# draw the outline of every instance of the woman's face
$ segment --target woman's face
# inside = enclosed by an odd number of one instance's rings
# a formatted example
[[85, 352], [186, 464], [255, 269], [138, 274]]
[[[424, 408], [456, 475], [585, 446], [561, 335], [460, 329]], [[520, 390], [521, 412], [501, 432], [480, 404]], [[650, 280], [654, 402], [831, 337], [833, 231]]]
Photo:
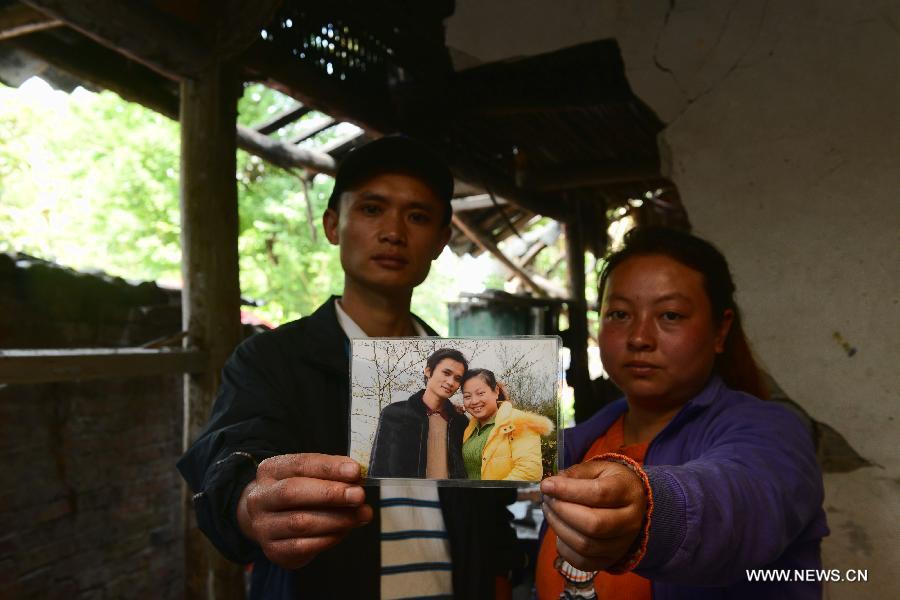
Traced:
[[492, 390], [481, 376], [476, 376], [464, 383], [463, 388], [463, 396], [464, 406], [467, 412], [477, 419], [480, 423], [484, 423], [491, 419], [496, 413], [498, 409], [499, 386], [497, 390]]
[[732, 310], [727, 310], [719, 326], [714, 322], [702, 274], [666, 256], [650, 255], [630, 258], [617, 266], [608, 278], [601, 303], [601, 329], [599, 339], [601, 358], [605, 369], [630, 401], [646, 408], [664, 410], [679, 407], [701, 390], [711, 374], [716, 354], [722, 352], [725, 338], [733, 317]]

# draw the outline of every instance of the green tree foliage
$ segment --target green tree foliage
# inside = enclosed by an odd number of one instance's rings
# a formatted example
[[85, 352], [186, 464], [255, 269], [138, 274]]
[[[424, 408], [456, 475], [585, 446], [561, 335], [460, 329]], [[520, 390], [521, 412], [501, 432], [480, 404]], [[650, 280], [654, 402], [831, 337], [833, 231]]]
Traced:
[[[126, 278], [180, 284], [179, 124], [108, 92], [96, 94], [81, 90], [69, 95], [28, 84], [28, 92], [0, 87], [0, 251], [22, 251], [82, 270], [97, 269]], [[321, 175], [304, 185], [305, 172], [287, 172], [240, 150], [237, 157], [240, 225], [239, 243], [242, 296], [261, 302], [256, 311], [277, 324], [310, 313], [331, 294], [340, 293], [344, 282], [336, 249], [325, 240], [321, 219], [333, 181]], [[255, 125], [296, 104], [295, 100], [259, 85], [249, 85], [239, 102], [239, 123]], [[436, 271], [416, 293], [413, 309], [441, 332], [446, 333], [446, 290], [451, 274]], [[273, 134], [278, 137], [289, 137], [309, 122], [324, 118], [312, 111], [298, 123]], [[314, 138], [313, 143], [325, 142], [335, 133], [327, 131]]]

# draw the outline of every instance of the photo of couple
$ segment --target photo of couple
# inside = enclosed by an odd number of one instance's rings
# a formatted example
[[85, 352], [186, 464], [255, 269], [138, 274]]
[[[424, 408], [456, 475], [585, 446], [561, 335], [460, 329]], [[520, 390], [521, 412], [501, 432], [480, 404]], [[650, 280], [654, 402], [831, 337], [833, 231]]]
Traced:
[[446, 340], [427, 339], [353, 340], [353, 403], [351, 411], [351, 456], [367, 468], [368, 478], [408, 478], [452, 481], [456, 484], [487, 482], [536, 482], [555, 472], [557, 451], [557, 416], [559, 380], [558, 338], [535, 337], [498, 340], [468, 339]]

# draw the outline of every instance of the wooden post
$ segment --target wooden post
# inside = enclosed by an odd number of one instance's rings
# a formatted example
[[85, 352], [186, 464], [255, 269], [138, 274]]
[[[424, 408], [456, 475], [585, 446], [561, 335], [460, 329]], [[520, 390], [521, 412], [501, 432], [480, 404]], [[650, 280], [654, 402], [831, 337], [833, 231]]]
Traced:
[[569, 275], [571, 301], [569, 305], [569, 319], [568, 344], [571, 353], [570, 366], [567, 374], [568, 382], [574, 389], [576, 423], [583, 421], [592, 414], [592, 398], [587, 356], [588, 336], [587, 304], [585, 296], [585, 249], [584, 228], [581, 220], [580, 199], [573, 202], [574, 213], [565, 224], [566, 253]]
[[[182, 293], [183, 327], [188, 333], [184, 345], [207, 352], [208, 360], [204, 373], [185, 375], [183, 444], [186, 449], [208, 419], [219, 383], [221, 367], [240, 340], [240, 291], [238, 269], [238, 215], [236, 177], [236, 124], [239, 87], [234, 66], [214, 63], [197, 77], [181, 83], [180, 106], [181, 128], [181, 195], [183, 288]], [[197, 528], [189, 490], [185, 491], [184, 503], [185, 525], [185, 597], [189, 599], [240, 599], [244, 597], [242, 568], [225, 560], [211, 545]]]

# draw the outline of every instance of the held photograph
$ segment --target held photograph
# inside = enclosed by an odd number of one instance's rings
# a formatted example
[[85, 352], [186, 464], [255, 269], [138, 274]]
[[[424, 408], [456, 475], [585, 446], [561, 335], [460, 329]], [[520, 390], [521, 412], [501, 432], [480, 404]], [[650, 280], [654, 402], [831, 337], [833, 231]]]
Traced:
[[473, 486], [528, 486], [556, 473], [559, 448], [559, 401], [561, 386], [560, 338], [549, 336], [524, 336], [508, 338], [380, 338], [354, 339], [351, 343], [351, 379], [350, 456], [362, 465], [368, 479], [429, 479], [444, 485]]

